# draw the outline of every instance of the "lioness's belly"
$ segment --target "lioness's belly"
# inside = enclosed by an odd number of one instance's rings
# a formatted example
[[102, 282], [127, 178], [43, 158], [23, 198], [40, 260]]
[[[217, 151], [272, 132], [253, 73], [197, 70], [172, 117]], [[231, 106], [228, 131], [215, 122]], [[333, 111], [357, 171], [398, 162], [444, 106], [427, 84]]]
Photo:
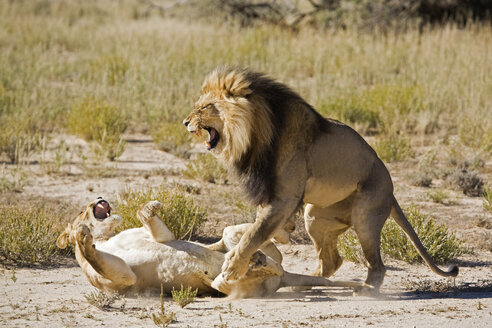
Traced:
[[208, 279], [212, 280], [220, 273], [222, 264], [224, 260], [224, 254], [217, 252], [211, 251], [200, 245], [191, 242], [178, 240], [165, 243], [158, 243], [154, 241], [141, 239], [126, 243], [124, 247], [106, 247], [102, 250], [117, 256], [124, 260], [132, 269], [137, 277], [137, 282], [133, 288], [137, 290], [148, 288], [160, 288], [161, 281], [167, 293], [173, 289], [180, 289], [182, 284], [185, 287], [191, 286], [194, 289], [198, 288], [200, 292], [204, 292], [212, 290], [209, 285], [203, 283]]

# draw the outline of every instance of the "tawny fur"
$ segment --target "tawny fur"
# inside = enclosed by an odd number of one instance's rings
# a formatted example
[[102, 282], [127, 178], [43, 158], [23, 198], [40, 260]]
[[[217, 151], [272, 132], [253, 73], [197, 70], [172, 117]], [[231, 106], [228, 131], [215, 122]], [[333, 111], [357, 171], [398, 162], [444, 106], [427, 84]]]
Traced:
[[[226, 253], [238, 243], [248, 224], [225, 228], [224, 238], [215, 244], [208, 246], [188, 241], [176, 240], [173, 234], [156, 214], [157, 209], [162, 205], [158, 202], [152, 201], [141, 207], [136, 215], [144, 227], [125, 230], [116, 235], [113, 230], [122, 222], [118, 215], [109, 215], [101, 220], [95, 217], [95, 206], [104, 200], [98, 199], [88, 205], [86, 209], [62, 232], [57, 241], [58, 247], [63, 248], [72, 243], [75, 247], [76, 258], [90, 283], [97, 288], [111, 292], [125, 293], [149, 290], [160, 290], [161, 282], [166, 292], [183, 287], [192, 287], [202, 293], [222, 293], [236, 297], [249, 297], [264, 296], [275, 292], [278, 288], [288, 286], [328, 286], [351, 287], [361, 286], [361, 283], [351, 282], [330, 281], [325, 278], [291, 274], [281, 268], [281, 254], [271, 241], [267, 241], [261, 246], [262, 252], [258, 252], [252, 262], [248, 263], [249, 268], [244, 278], [234, 282], [224, 281], [220, 274]], [[277, 239], [285, 242], [285, 233], [279, 232]]]
[[250, 200], [258, 206], [256, 221], [243, 236], [237, 246], [227, 256], [222, 270], [225, 280], [239, 279], [246, 273], [248, 260], [258, 248], [286, 223], [301, 206], [305, 205], [305, 224], [319, 257], [319, 266], [314, 274], [330, 277], [343, 262], [337, 250], [337, 237], [351, 226], [355, 229], [369, 265], [367, 285], [374, 287], [369, 292], [377, 292], [383, 281], [385, 270], [380, 254], [380, 233], [385, 221], [391, 214], [403, 229], [431, 269], [442, 276], [456, 276], [459, 270], [455, 265], [448, 271], [441, 270], [434, 264], [406, 219], [393, 195], [393, 185], [388, 170], [375, 152], [356, 131], [340, 122], [324, 118], [297, 94], [286, 86], [263, 75], [246, 69], [223, 67], [212, 71], [205, 79], [200, 97], [184, 122], [190, 132], [197, 133], [203, 129], [215, 129], [219, 136], [218, 143], [209, 151], [229, 167], [230, 171], [237, 176]]

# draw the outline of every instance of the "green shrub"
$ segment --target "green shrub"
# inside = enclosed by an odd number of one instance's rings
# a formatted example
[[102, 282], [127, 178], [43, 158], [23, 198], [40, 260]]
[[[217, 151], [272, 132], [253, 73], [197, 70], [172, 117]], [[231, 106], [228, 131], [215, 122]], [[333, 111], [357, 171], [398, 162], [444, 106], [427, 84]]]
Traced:
[[440, 189], [436, 189], [438, 190], [432, 190], [427, 192], [427, 196], [434, 202], [437, 203], [444, 204], [449, 197], [449, 195], [447, 191]]
[[197, 295], [198, 289], [193, 290], [191, 286], [190, 286], [185, 289], [181, 284], [181, 289], [179, 290], [174, 290], [174, 287], [171, 292], [173, 300], [176, 303], [182, 308], [186, 307], [187, 305], [192, 303], [194, 302]]
[[49, 210], [42, 207], [30, 207], [15, 205], [0, 206], [0, 257], [3, 262], [21, 266], [48, 265], [55, 263], [58, 255], [66, 254], [66, 251], [62, 251], [56, 246], [56, 242], [59, 232], [57, 228], [61, 218], [61, 214], [53, 210]]
[[104, 156], [112, 161], [119, 157], [124, 152], [125, 142], [120, 135], [125, 131], [128, 125], [126, 116], [122, 114], [119, 109], [103, 101], [90, 98], [88, 98], [80, 103], [73, 106], [67, 116], [67, 125], [70, 132], [83, 138], [87, 141], [92, 142], [96, 153]]
[[156, 200], [164, 204], [157, 212], [157, 214], [178, 239], [190, 238], [195, 230], [206, 220], [206, 210], [196, 205], [191, 197], [186, 194], [183, 190], [177, 187], [173, 189], [168, 189], [161, 187], [155, 190], [150, 187], [137, 190], [128, 189], [119, 194], [117, 205], [118, 210], [123, 219], [122, 223], [118, 229], [120, 231], [130, 228], [142, 226], [140, 222], [137, 218], [136, 214], [140, 206], [152, 200]]
[[188, 163], [186, 169], [182, 173], [187, 177], [195, 179], [196, 178], [212, 183], [227, 183], [227, 171], [212, 155], [206, 154], [199, 154], [196, 158]]
[[190, 133], [184, 128], [183, 124], [175, 123], [162, 123], [159, 127], [154, 130], [152, 134], [154, 142], [158, 148], [162, 150], [184, 158], [189, 158], [189, 154], [191, 138]]
[[[405, 215], [432, 259], [438, 263], [443, 263], [448, 262], [467, 252], [463, 245], [463, 241], [457, 238], [453, 233], [449, 233], [447, 227], [443, 224], [438, 225], [433, 218], [420, 213], [415, 206], [411, 206], [405, 210]], [[381, 238], [381, 251], [393, 258], [405, 261], [410, 263], [423, 261], [414, 246], [410, 243], [406, 235], [393, 219], [388, 219], [382, 231]], [[352, 228], [340, 237], [338, 245], [340, 251], [343, 257], [349, 261], [360, 262], [363, 260], [362, 251], [355, 233]]]
[[373, 148], [381, 159], [386, 162], [390, 162], [399, 161], [414, 157], [415, 153], [410, 144], [407, 138], [399, 135], [390, 135], [376, 141]]

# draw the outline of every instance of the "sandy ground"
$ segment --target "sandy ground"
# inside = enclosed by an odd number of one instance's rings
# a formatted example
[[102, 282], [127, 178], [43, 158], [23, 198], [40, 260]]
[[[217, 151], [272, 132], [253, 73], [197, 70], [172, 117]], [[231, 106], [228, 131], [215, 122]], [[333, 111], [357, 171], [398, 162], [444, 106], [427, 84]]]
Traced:
[[[452, 205], [434, 204], [425, 195], [427, 189], [410, 186], [404, 178], [412, 163], [389, 166], [394, 179], [396, 195], [403, 205], [414, 203], [426, 213], [434, 214], [460, 237], [465, 239], [475, 253], [459, 258], [460, 276], [454, 280], [441, 278], [432, 273], [426, 266], [385, 259], [388, 272], [379, 298], [353, 296], [351, 290], [318, 288], [303, 292], [284, 290], [267, 299], [230, 300], [226, 298], [200, 297], [193, 303], [182, 309], [169, 298], [165, 298], [165, 312], [175, 312], [177, 320], [170, 327], [388, 327], [434, 327], [449, 324], [461, 327], [490, 327], [492, 322], [492, 256], [490, 245], [491, 229], [477, 224], [479, 220], [491, 222], [491, 217], [483, 211], [480, 198], [472, 198], [451, 192]], [[129, 327], [153, 326], [152, 313], [158, 313], [160, 305], [159, 295], [143, 295], [123, 298], [114, 302], [110, 308], [102, 310], [88, 303], [85, 297], [94, 290], [75, 261], [50, 269], [0, 268], [0, 327], [86, 327], [90, 326]], [[58, 174], [45, 175], [38, 161], [24, 168], [29, 180], [20, 197], [32, 199], [44, 197], [66, 200], [74, 204], [74, 208], [80, 208], [97, 196], [103, 196], [111, 201], [127, 186], [134, 188], [141, 186], [178, 183], [195, 186], [199, 191], [199, 200], [209, 207], [210, 224], [214, 229], [200, 231], [203, 238], [208, 233], [216, 238], [224, 226], [232, 223], [229, 206], [213, 207], [214, 198], [209, 196], [237, 192], [233, 186], [208, 184], [183, 178], [179, 172], [186, 165], [186, 161], [157, 150], [148, 137], [132, 137], [123, 156], [115, 163], [101, 163], [95, 176], [84, 175], [80, 159], [74, 155]], [[298, 273], [310, 273], [316, 266], [316, 259], [312, 245], [281, 245], [284, 256], [284, 269]], [[343, 279], [364, 279], [367, 271], [364, 266], [345, 262], [334, 278]], [[83, 149], [87, 146], [79, 140], [72, 140], [71, 144]], [[486, 178], [492, 182], [491, 172], [485, 170]]]

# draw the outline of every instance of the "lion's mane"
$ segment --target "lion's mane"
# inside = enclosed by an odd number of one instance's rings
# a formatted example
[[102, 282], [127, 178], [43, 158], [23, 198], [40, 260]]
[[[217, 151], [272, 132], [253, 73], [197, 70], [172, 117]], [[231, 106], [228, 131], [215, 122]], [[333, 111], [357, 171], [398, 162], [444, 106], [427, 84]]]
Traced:
[[[206, 78], [202, 87], [202, 94], [210, 94], [220, 103], [223, 110], [224, 136], [226, 140], [226, 146], [221, 156], [240, 180], [251, 201], [256, 205], [268, 202], [275, 191], [275, 182], [279, 150], [282, 135], [285, 131], [285, 120], [296, 111], [307, 111], [316, 117], [316, 123], [312, 126], [304, 126], [303, 138], [307, 132], [311, 139], [326, 127], [325, 120], [308, 104], [296, 93], [286, 86], [262, 74], [242, 68], [228, 67], [220, 67], [211, 72]], [[295, 133], [298, 131], [291, 131], [287, 133]]]

